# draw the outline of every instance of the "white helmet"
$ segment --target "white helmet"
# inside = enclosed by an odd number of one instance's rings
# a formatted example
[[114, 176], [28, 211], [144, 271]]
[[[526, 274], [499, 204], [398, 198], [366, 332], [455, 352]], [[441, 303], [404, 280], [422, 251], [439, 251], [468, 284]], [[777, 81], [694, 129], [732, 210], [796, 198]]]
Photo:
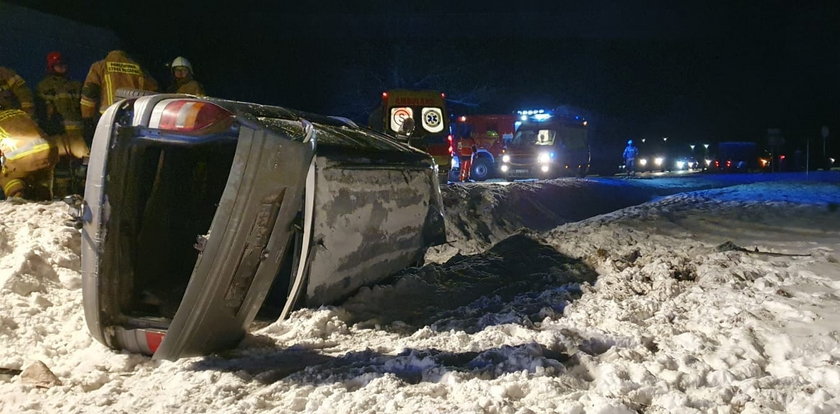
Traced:
[[193, 73], [193, 69], [190, 62], [185, 58], [181, 56], [177, 56], [172, 62], [170, 66], [173, 70], [177, 67], [185, 67], [189, 69], [190, 73]]

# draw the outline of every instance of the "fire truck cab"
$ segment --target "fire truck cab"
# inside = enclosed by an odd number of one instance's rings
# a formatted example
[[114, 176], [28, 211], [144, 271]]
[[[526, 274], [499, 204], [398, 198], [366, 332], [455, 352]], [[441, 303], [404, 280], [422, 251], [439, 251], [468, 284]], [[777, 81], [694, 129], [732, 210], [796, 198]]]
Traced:
[[447, 173], [451, 167], [451, 158], [453, 150], [449, 121], [446, 109], [444, 92], [429, 90], [416, 90], [395, 89], [382, 92], [380, 105], [371, 115], [369, 119], [369, 125], [371, 129], [396, 137], [400, 140], [431, 155], [437, 165], [440, 172]]
[[507, 143], [500, 168], [501, 175], [510, 178], [553, 178], [561, 176], [585, 176], [589, 170], [590, 160], [590, 150], [587, 135], [588, 122], [579, 116], [575, 116], [555, 114], [550, 111], [540, 109], [536, 110], [518, 111], [520, 117], [513, 139]]
[[505, 147], [505, 143], [513, 138], [517, 116], [509, 114], [496, 114], [494, 115], [470, 115], [458, 117], [453, 126], [453, 136], [455, 151], [452, 162], [452, 169], [458, 175], [450, 174], [450, 181], [464, 181], [471, 180], [482, 181], [497, 175], [501, 155]]

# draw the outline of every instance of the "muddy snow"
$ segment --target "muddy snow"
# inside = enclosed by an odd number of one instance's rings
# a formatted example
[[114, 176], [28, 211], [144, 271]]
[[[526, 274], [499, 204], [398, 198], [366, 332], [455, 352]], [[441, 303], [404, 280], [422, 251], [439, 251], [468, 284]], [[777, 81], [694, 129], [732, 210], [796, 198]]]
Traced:
[[750, 177], [635, 180], [595, 179], [483, 185], [455, 185], [444, 189], [450, 243], [430, 251], [425, 266], [404, 271], [381, 285], [365, 288], [338, 306], [298, 310], [287, 320], [258, 324], [237, 348], [215, 355], [168, 362], [112, 351], [89, 337], [83, 316], [78, 231], [63, 225], [67, 213], [63, 203], [0, 203], [0, 412], [132, 413], [137, 412], [354, 412], [620, 413], [649, 412], [837, 412], [840, 408], [840, 199], [840, 174], [754, 176]]

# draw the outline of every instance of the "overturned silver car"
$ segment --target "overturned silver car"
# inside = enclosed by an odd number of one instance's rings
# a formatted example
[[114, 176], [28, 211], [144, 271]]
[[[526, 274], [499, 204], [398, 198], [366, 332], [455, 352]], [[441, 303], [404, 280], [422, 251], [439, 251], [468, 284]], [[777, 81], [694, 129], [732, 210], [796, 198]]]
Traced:
[[111, 106], [99, 121], [94, 137], [82, 210], [82, 263], [84, 308], [88, 328], [96, 339], [112, 348], [149, 354], [162, 360], [202, 354], [236, 346], [259, 311], [273, 306], [273, 317], [285, 318], [294, 307], [327, 304], [342, 299], [363, 285], [374, 283], [404, 268], [421, 262], [427, 247], [445, 242], [442, 207], [435, 163], [429, 155], [344, 119], [310, 114], [285, 108], [191, 96], [158, 94], [127, 99]]

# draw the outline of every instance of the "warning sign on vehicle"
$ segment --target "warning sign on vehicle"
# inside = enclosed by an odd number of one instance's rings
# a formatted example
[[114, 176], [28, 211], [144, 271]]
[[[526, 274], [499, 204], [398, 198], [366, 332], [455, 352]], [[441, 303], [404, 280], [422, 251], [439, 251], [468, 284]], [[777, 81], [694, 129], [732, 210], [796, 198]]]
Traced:
[[444, 127], [443, 116], [442, 112], [440, 108], [430, 107], [424, 107], [421, 114], [422, 118], [423, 128], [430, 132], [435, 133], [443, 131]]
[[390, 121], [390, 129], [394, 132], [399, 132], [402, 126], [405, 119], [409, 118], [413, 118], [413, 112], [412, 108], [408, 107], [395, 107], [391, 108]]

